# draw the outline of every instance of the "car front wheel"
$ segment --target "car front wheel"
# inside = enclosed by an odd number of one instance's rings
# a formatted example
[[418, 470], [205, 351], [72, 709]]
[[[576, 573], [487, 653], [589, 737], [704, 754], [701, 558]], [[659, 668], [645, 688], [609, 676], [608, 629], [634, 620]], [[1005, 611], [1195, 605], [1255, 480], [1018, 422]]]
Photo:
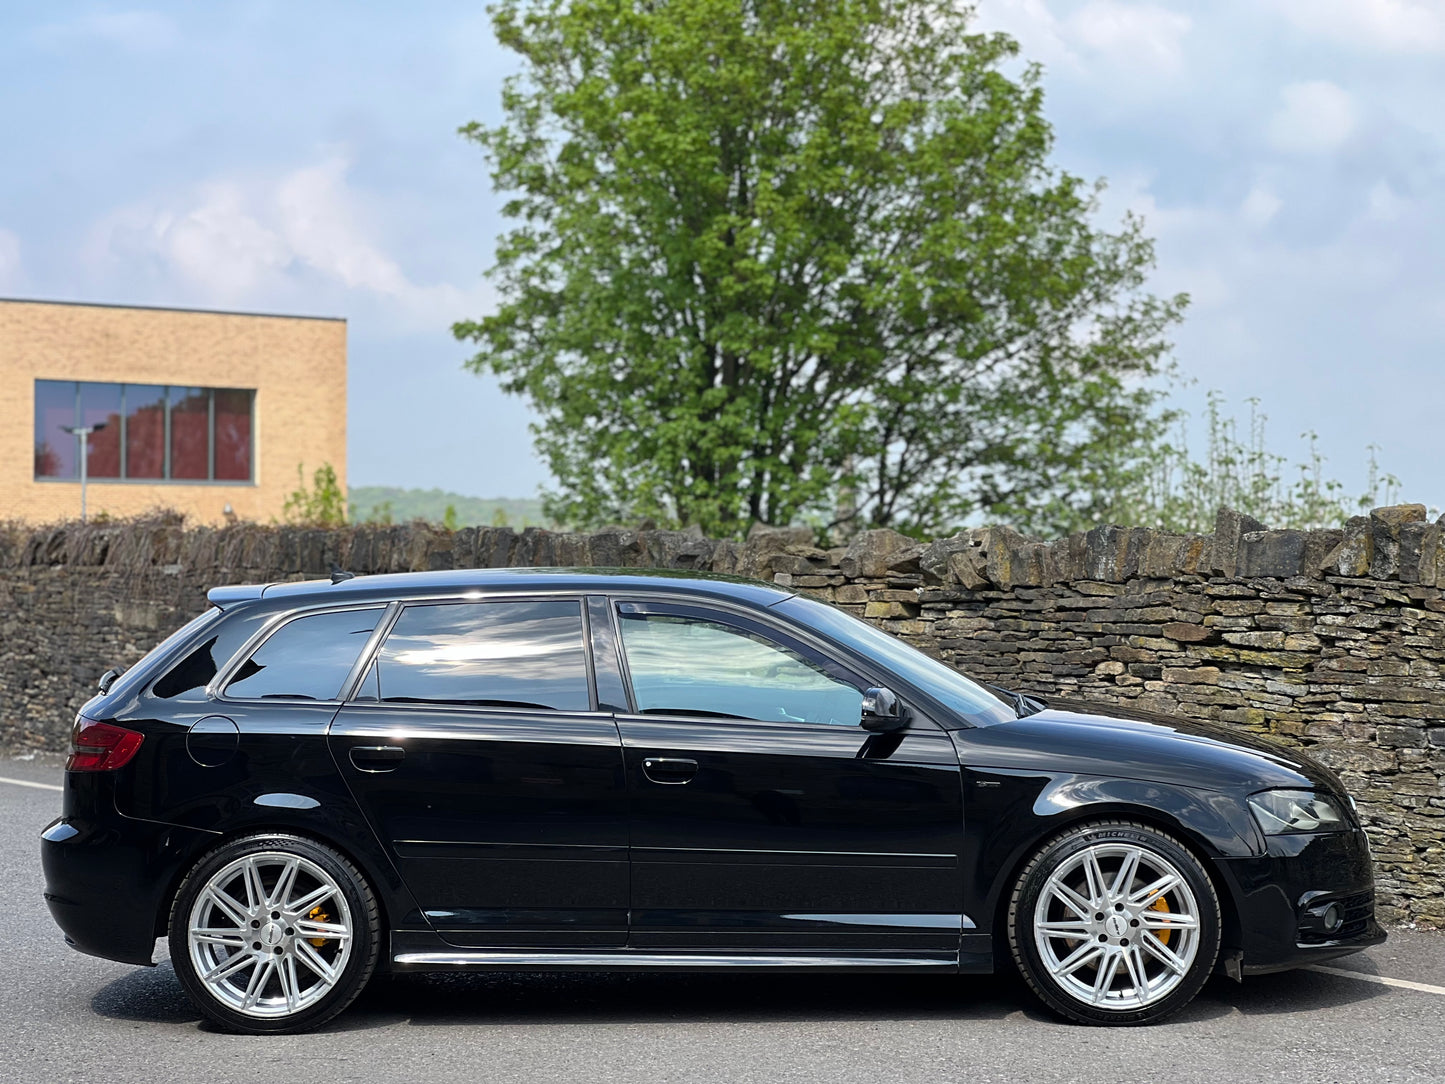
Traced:
[[1024, 868], [1010, 900], [1008, 926], [1012, 955], [1027, 985], [1050, 1010], [1079, 1023], [1122, 1025], [1152, 1023], [1177, 1012], [1194, 998], [1211, 973], [1219, 949], [1221, 921], [1219, 901], [1210, 878], [1194, 854], [1175, 838], [1148, 825], [1114, 820], [1069, 829], [1044, 845]]
[[303, 837], [267, 834], [240, 839], [215, 850], [200, 861], [182, 884], [172, 910], [169, 940], [173, 967], [191, 999], [208, 1018], [228, 1031], [261, 1034], [297, 1032], [315, 1028], [346, 1008], [366, 984], [375, 967], [380, 937], [377, 901], [362, 875], [349, 861], [329, 848]]

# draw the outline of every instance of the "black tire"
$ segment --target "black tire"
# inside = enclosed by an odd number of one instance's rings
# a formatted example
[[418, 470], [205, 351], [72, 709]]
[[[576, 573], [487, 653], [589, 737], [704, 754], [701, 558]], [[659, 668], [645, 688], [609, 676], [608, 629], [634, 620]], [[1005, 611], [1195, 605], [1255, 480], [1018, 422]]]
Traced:
[[[206, 854], [185, 877], [172, 904], [168, 939], [173, 966], [186, 992], [203, 1015], [224, 1031], [251, 1034], [285, 1034], [314, 1030], [348, 1008], [375, 972], [381, 939], [378, 903], [364, 876], [350, 861], [327, 846], [301, 836], [267, 833], [237, 839]], [[264, 894], [285, 894], [276, 882], [294, 858], [292, 901], [329, 889], [332, 893], [310, 910], [288, 911], [277, 897], [271, 901], [284, 909], [265, 914], [252, 910], [272, 905], [239, 898], [252, 868]], [[229, 878], [235, 892], [222, 888], [228, 899], [242, 903], [246, 922], [207, 890], [217, 878]], [[223, 939], [192, 941], [191, 922], [200, 913], [202, 930], [218, 920], [226, 924]], [[239, 967], [208, 982], [198, 969], [203, 963], [222, 967], [234, 960]], [[307, 922], [331, 924], [315, 938], [303, 938]], [[253, 975], [258, 1003], [246, 1010]], [[338, 964], [329, 980], [322, 975], [328, 964]], [[295, 1009], [288, 990], [295, 991]], [[350, 929], [346, 937], [335, 931]]]
[[[1212, 972], [1220, 946], [1221, 908], [1212, 881], [1194, 853], [1173, 836], [1140, 822], [1113, 820], [1077, 825], [1046, 842], [1025, 865], [1008, 902], [1007, 933], [1014, 962], [1026, 986], [1050, 1011], [1072, 1022], [1095, 1025], [1137, 1025], [1158, 1022], [1183, 1009], [1196, 996]], [[1146, 888], [1163, 882], [1172, 869], [1181, 885], [1150, 898]], [[1071, 891], [1081, 903], [1091, 899], [1098, 907], [1081, 908], [1063, 898]], [[1123, 870], [1130, 853], [1138, 853], [1136, 873]], [[1097, 894], [1090, 889], [1090, 875], [1101, 885]], [[1185, 928], [1189, 917], [1197, 918], [1197, 927]]]

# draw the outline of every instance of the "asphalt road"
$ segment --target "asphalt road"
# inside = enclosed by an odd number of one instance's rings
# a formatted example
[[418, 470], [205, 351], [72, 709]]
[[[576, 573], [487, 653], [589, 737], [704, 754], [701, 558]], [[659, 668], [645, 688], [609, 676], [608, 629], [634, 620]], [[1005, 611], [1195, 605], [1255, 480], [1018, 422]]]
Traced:
[[[8, 1083], [73, 1081], [342, 1082], [636, 1081], [881, 1082], [1146, 1082], [1161, 1084], [1279, 1081], [1319, 1083], [1445, 1081], [1445, 934], [1397, 930], [1386, 945], [1333, 964], [1351, 975], [1303, 971], [1248, 979], [1243, 985], [1215, 979], [1186, 1011], [1165, 1025], [1139, 1029], [1093, 1029], [1060, 1024], [1031, 1007], [1013, 983], [985, 976], [539, 975], [412, 976], [378, 983], [329, 1028], [319, 1034], [270, 1038], [237, 1037], [210, 1031], [189, 1004], [169, 966], [136, 968], [83, 956], [67, 948], [44, 907], [36, 834], [60, 810], [58, 792], [13, 781], [57, 785], [58, 762], [0, 760], [0, 936], [11, 960], [0, 978], [0, 1079]], [[1426, 986], [1414, 989], [1385, 985], [1380, 977]]]

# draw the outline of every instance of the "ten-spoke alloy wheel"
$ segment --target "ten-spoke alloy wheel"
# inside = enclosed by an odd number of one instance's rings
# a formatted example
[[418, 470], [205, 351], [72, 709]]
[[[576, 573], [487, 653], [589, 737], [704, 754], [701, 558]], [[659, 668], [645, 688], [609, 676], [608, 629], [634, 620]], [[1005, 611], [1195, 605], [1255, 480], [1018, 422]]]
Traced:
[[1157, 1021], [1186, 1006], [1208, 978], [1219, 950], [1220, 908], [1212, 883], [1196, 857], [1173, 837], [1145, 825], [1128, 822], [1104, 822], [1073, 828], [1046, 844], [1025, 867], [1010, 901], [1008, 921], [1012, 953], [1027, 984], [1048, 1007], [1069, 1019], [1083, 1023], [1136, 1024]]
[[208, 1017], [229, 1030], [254, 1033], [294, 1032], [316, 1027], [344, 1009], [362, 989], [375, 967], [379, 939], [377, 902], [362, 876], [345, 858], [326, 847], [301, 837], [267, 835], [238, 840], [211, 853], [191, 872], [178, 893], [171, 915], [170, 944], [173, 966], [191, 998]]

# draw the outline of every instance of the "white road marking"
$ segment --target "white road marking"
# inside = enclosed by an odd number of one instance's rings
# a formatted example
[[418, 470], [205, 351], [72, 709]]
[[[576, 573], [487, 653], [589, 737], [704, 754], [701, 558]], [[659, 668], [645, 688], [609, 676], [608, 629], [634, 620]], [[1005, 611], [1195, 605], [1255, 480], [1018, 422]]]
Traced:
[[1310, 965], [1306, 969], [1313, 971], [1331, 975], [1356, 979], [1388, 986], [1432, 994], [1438, 996], [1445, 996], [1445, 987], [1394, 978], [1321, 965]]
[[63, 791], [63, 787], [58, 785], [6, 777], [0, 776], [0, 783], [4, 783], [24, 787], [53, 791]]

